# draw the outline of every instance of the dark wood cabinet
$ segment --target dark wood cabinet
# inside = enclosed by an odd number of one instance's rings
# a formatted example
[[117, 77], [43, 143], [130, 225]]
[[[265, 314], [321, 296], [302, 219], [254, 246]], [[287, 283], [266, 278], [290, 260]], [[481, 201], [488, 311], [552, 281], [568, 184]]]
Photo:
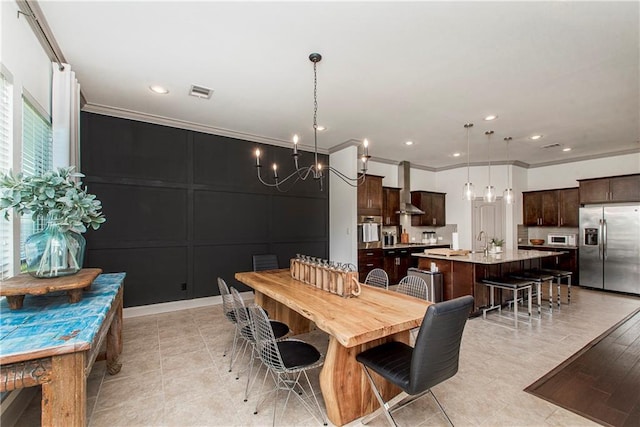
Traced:
[[395, 226], [400, 225], [399, 216], [398, 212], [400, 208], [400, 188], [383, 187], [383, 225], [388, 226]]
[[363, 283], [368, 273], [375, 268], [384, 268], [383, 259], [383, 250], [380, 248], [375, 248], [373, 249], [362, 249], [358, 250], [358, 264], [359, 280]]
[[372, 215], [381, 216], [382, 214], [383, 201], [382, 176], [367, 175], [364, 183], [357, 188], [357, 209], [359, 215]]
[[446, 198], [446, 194], [442, 193], [421, 191], [411, 192], [411, 203], [425, 212], [425, 214], [411, 216], [411, 222], [412, 226], [442, 226], [446, 225], [446, 212], [445, 208]]
[[529, 226], [578, 227], [578, 221], [579, 208], [578, 199], [578, 188], [569, 188], [571, 189], [548, 190], [528, 192], [523, 192], [523, 224]]
[[579, 180], [579, 194], [580, 204], [616, 202], [635, 202], [640, 201], [640, 173], [634, 175], [630, 175], [591, 179]]
[[[392, 285], [399, 283], [400, 280], [407, 275], [408, 268], [417, 267], [419, 259], [411, 254], [424, 252], [425, 248], [424, 246], [416, 246], [414, 247], [388, 249], [384, 250], [383, 268], [387, 272], [389, 279], [389, 284]], [[429, 247], [433, 248], [449, 248], [449, 245], [436, 245]]]
[[579, 188], [571, 188], [567, 189], [559, 190], [558, 204], [559, 210], [559, 219], [558, 226], [563, 227], [579, 227]]

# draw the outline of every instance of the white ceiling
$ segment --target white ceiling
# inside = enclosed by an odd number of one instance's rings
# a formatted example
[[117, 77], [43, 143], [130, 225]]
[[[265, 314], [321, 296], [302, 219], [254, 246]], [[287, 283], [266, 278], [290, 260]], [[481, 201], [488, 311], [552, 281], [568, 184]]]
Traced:
[[[313, 67], [307, 56], [314, 51], [324, 55], [318, 66], [318, 122], [329, 129], [319, 135], [319, 146], [326, 151], [347, 141], [369, 138], [371, 156], [394, 161], [408, 160], [427, 167], [442, 168], [466, 163], [465, 121], [476, 123], [471, 134], [471, 163], [489, 160], [489, 144], [483, 131], [493, 129], [491, 161], [506, 160], [504, 136], [513, 136], [509, 158], [534, 165], [640, 149], [639, 2], [283, 2], [79, 2], [39, 1], [40, 6], [68, 62], [76, 72], [89, 108], [114, 108], [189, 122], [251, 140], [271, 139], [285, 143], [297, 132], [305, 144], [312, 144]], [[215, 90], [210, 101], [187, 96], [191, 83]], [[169, 88], [169, 95], [155, 95], [147, 88], [154, 83]], [[500, 117], [491, 123], [482, 120], [490, 112]], [[527, 138], [537, 132], [545, 136], [536, 142]], [[558, 148], [541, 149], [541, 145], [559, 144]], [[409, 148], [403, 143], [409, 139], [416, 143]], [[463, 157], [451, 156], [457, 150]]]

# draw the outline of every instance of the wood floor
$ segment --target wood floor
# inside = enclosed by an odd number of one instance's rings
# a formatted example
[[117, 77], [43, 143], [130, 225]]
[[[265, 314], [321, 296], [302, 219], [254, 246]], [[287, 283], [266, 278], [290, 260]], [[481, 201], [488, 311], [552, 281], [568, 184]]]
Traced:
[[619, 426], [640, 426], [640, 309], [607, 331], [569, 359], [527, 388], [527, 391], [550, 402], [563, 407], [604, 425]]

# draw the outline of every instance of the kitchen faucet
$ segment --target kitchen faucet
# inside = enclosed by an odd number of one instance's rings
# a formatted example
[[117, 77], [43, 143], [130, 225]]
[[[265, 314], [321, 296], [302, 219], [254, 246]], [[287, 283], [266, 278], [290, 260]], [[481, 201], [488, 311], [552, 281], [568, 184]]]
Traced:
[[482, 241], [483, 237], [485, 238], [484, 246], [483, 249], [483, 253], [485, 257], [488, 256], [488, 248], [486, 240], [486, 236], [487, 237], [485, 232], [481, 230], [478, 235], [477, 238], [478, 241]]

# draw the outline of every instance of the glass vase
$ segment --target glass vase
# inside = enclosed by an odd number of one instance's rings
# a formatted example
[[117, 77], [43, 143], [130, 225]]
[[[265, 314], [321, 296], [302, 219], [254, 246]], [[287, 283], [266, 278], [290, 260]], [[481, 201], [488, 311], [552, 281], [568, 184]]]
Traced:
[[26, 239], [24, 247], [26, 256], [27, 272], [37, 278], [51, 278], [72, 275], [78, 272], [82, 267], [86, 244], [85, 238], [80, 234], [71, 230], [55, 221], [48, 221], [45, 228], [41, 231], [30, 236]]

